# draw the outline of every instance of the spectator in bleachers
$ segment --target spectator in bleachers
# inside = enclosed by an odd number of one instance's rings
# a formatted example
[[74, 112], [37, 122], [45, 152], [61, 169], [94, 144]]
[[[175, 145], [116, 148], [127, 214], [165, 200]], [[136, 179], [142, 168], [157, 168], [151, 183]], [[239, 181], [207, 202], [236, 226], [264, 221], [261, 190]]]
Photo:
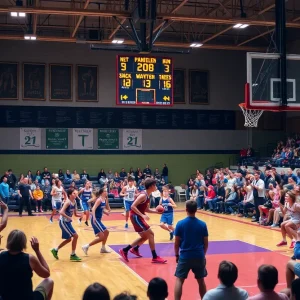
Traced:
[[72, 179], [75, 183], [76, 184], [80, 184], [81, 183], [80, 176], [77, 172], [78, 171], [74, 170], [72, 175]]
[[32, 174], [31, 170], [28, 170], [26, 177], [27, 178], [32, 180], [33, 182], [34, 180], [34, 176]]
[[277, 167], [280, 167], [283, 160], [285, 160], [286, 156], [285, 157], [286, 152], [286, 148], [283, 148], [280, 154], [280, 158], [277, 159], [275, 163], [276, 163]]
[[80, 179], [82, 183], [85, 183], [87, 180], [90, 181], [90, 177], [86, 170], [84, 169], [82, 173], [80, 175]]
[[149, 299], [150, 300], [163, 300], [167, 299], [168, 295], [168, 287], [167, 283], [164, 279], [157, 277], [152, 279], [151, 279], [148, 285], [147, 291], [147, 295]]
[[154, 174], [153, 175], [156, 180], [156, 178], [160, 179], [161, 177], [161, 175], [158, 168], [155, 168]]
[[52, 208], [51, 193], [52, 187], [50, 185], [48, 180], [46, 180], [42, 190], [43, 190], [44, 199], [43, 200], [43, 210], [46, 211], [47, 211], [48, 206], [50, 208]]
[[283, 186], [284, 189], [287, 190], [293, 190], [295, 185], [296, 185], [296, 182], [292, 179], [294, 178], [290, 177], [288, 179], [288, 183]]
[[255, 218], [251, 221], [254, 222], [259, 222], [259, 217], [260, 215], [258, 207], [259, 205], [263, 205], [265, 201], [265, 184], [263, 180], [261, 179], [260, 178], [260, 172], [256, 171], [254, 174], [254, 178], [251, 184], [253, 189], [254, 202], [255, 208]]
[[59, 169], [58, 174], [59, 181], [60, 179], [63, 183], [65, 178], [65, 177], [62, 169]]
[[66, 172], [64, 176], [64, 181], [62, 182], [69, 184], [72, 182], [72, 176], [69, 170], [66, 170]]
[[145, 189], [145, 183], [143, 179], [140, 184], [138, 186], [138, 191], [144, 191]]
[[7, 204], [9, 199], [9, 186], [7, 182], [7, 177], [4, 177], [3, 180], [0, 185], [0, 196], [3, 202]]
[[274, 290], [276, 286], [278, 283], [278, 271], [274, 266], [270, 265], [261, 265], [258, 270], [258, 277], [257, 284], [259, 289], [261, 293], [254, 296], [247, 298], [250, 300], [289, 300], [287, 296], [285, 294], [281, 293], [276, 293]]
[[204, 186], [200, 186], [200, 188], [197, 187], [197, 185], [195, 185], [199, 190], [199, 195], [197, 199], [197, 209], [205, 209], [204, 206], [204, 202], [206, 194], [206, 190]]
[[[26, 235], [21, 230], [12, 230], [7, 239], [7, 250], [0, 253], [0, 294], [3, 300], [12, 300], [21, 299], [25, 300], [34, 299], [46, 299], [50, 300], [52, 296], [54, 283], [49, 277], [50, 275], [50, 269], [39, 249], [39, 241], [33, 236], [30, 241], [31, 246], [36, 255], [37, 256], [25, 253], [27, 241]], [[40, 277], [45, 278], [37, 287], [33, 292], [32, 279], [33, 271]]]
[[274, 175], [272, 171], [270, 170], [266, 170], [265, 173], [265, 180], [264, 178], [265, 185], [265, 189], [269, 189], [270, 184], [272, 184], [274, 188], [275, 186], [276, 188], [276, 183]]
[[24, 179], [25, 178], [23, 173], [21, 173], [18, 180], [17, 185], [19, 185]]
[[113, 179], [114, 181], [114, 175], [110, 169], [107, 174], [107, 178], [110, 183]]
[[212, 175], [210, 170], [208, 169], [206, 172], [206, 176], [205, 174], [204, 179], [206, 186], [208, 186], [212, 184]]
[[17, 179], [15, 175], [13, 173], [12, 169], [9, 169], [8, 171], [8, 175], [6, 176], [8, 180], [7, 182], [9, 185], [9, 187], [14, 189], [17, 183]]
[[83, 296], [82, 300], [110, 300], [110, 296], [108, 291], [106, 287], [98, 283], [94, 283], [89, 286], [86, 289]]
[[28, 183], [30, 186], [31, 191], [33, 192], [35, 190], [36, 186], [34, 182], [32, 182], [32, 180], [27, 178], [25, 179], [28, 179]]
[[[78, 188], [75, 182], [73, 180], [70, 185], [70, 188], [72, 188], [76, 190], [78, 190]], [[55, 185], [55, 182], [54, 183]]]
[[281, 224], [281, 231], [283, 239], [282, 240], [277, 246], [282, 246], [287, 245], [286, 237], [288, 234], [288, 237], [293, 240], [292, 241], [290, 247], [292, 249], [294, 248], [295, 240], [297, 237], [297, 229], [300, 224], [300, 204], [296, 202], [296, 198], [295, 194], [291, 191], [287, 191], [285, 195], [285, 201], [289, 205], [283, 206], [280, 202], [280, 207], [283, 214], [285, 216], [288, 211], [289, 215], [290, 219], [289, 219], [285, 221]]
[[99, 173], [98, 174], [97, 179], [100, 184], [100, 179], [102, 178], [106, 178], [106, 172], [105, 174], [104, 169], [101, 169]]
[[290, 168], [288, 168], [286, 175], [284, 172], [283, 175], [282, 174], [284, 184], [288, 184], [288, 178], [292, 178], [294, 182], [297, 182], [297, 176], [294, 174], [292, 169]]
[[163, 165], [162, 174], [161, 173], [163, 180], [164, 178], [165, 184], [168, 184], [169, 183], [168, 179], [168, 175], [169, 171], [167, 165], [165, 164]]
[[[191, 190], [189, 198], [189, 200], [197, 201], [198, 197], [199, 197], [199, 190], [197, 186], [195, 185], [194, 185]], [[199, 204], [198, 209], [201, 209], [202, 207], [201, 208]]]
[[161, 192], [157, 189], [150, 195], [152, 195], [154, 202], [154, 207], [157, 207], [158, 206], [161, 199]]
[[217, 190], [216, 197], [213, 201], [212, 199], [212, 211], [215, 212], [219, 213], [218, 209], [217, 209], [219, 201], [220, 202], [224, 202], [225, 198], [225, 190], [223, 186], [219, 183], [216, 186], [216, 192]]
[[131, 167], [127, 175], [127, 177], [131, 177], [134, 178], [135, 177], [135, 173], [132, 167]]
[[[266, 194], [266, 200], [264, 204], [258, 206], [260, 214], [259, 221], [260, 219], [260, 225], [263, 225], [268, 226], [272, 224], [273, 223], [269, 224], [270, 220], [269, 215], [269, 211], [273, 206], [273, 202], [275, 194], [273, 191], [267, 191]], [[279, 202], [276, 203], [279, 205]]]
[[117, 185], [118, 184], [121, 182], [121, 179], [117, 171], [116, 173], [115, 171], [114, 176], [114, 181]]
[[152, 173], [152, 172], [149, 165], [146, 165], [146, 167], [143, 171], [144, 178], [151, 177]]
[[42, 180], [41, 175], [41, 174], [39, 170], [37, 170], [36, 173], [34, 180], [37, 180], [40, 184], [41, 182], [41, 178]]
[[235, 185], [231, 187], [231, 191], [228, 194], [227, 198], [224, 203], [224, 207], [226, 215], [227, 214], [233, 214], [234, 212], [232, 206], [236, 206], [239, 202], [239, 199], [237, 191], [237, 187]]
[[248, 299], [248, 294], [245, 290], [235, 287], [234, 283], [235, 283], [238, 277], [238, 270], [235, 264], [229, 261], [222, 261], [219, 265], [218, 276], [219, 282], [220, 280], [220, 285], [214, 289], [208, 291], [204, 296], [203, 300], [244, 300]]
[[244, 187], [245, 193], [244, 200], [239, 203], [239, 217], [248, 217], [248, 211], [249, 209], [254, 207], [254, 203], [253, 188], [251, 185], [250, 179], [247, 179], [247, 180]]
[[213, 186], [211, 185], [209, 185], [207, 189], [207, 194], [204, 200], [204, 205], [205, 203], [207, 207], [208, 206], [209, 210], [208, 208], [208, 211], [214, 210], [213, 209], [212, 201], [216, 199], [216, 193]]
[[277, 168], [273, 167], [271, 169], [272, 176], [274, 177], [275, 181], [277, 184], [281, 184], [282, 180], [280, 174], [278, 174], [276, 169]]
[[226, 187], [226, 195], [227, 197], [230, 192], [232, 188], [236, 183], [236, 178], [235, 178], [233, 173], [229, 170], [227, 178], [228, 181]]
[[195, 184], [194, 185], [194, 181], [191, 177], [187, 182], [186, 189], [186, 196], [188, 201], [190, 199], [190, 195], [192, 191], [192, 189]]
[[1, 176], [0, 180], [0, 184], [2, 182], [4, 177], [8, 178], [9, 174], [7, 170], [6, 173], [5, 171], [3, 176]]
[[44, 170], [41, 175], [42, 179], [42, 180], [46, 181], [44, 180], [49, 180], [50, 182], [51, 178], [51, 173], [49, 172], [47, 167], [45, 167]]
[[43, 212], [42, 207], [42, 201], [44, 197], [43, 192], [40, 188], [40, 187], [38, 184], [36, 188], [33, 192], [32, 195], [33, 195], [33, 199], [35, 203], [35, 211], [38, 212]]
[[125, 179], [123, 178], [127, 177], [127, 173], [124, 168], [122, 168], [120, 173], [119, 176], [121, 179]]
[[236, 185], [238, 189], [244, 188], [243, 187], [245, 184], [245, 180], [242, 174], [243, 173], [237, 173], [235, 174], [236, 180]]

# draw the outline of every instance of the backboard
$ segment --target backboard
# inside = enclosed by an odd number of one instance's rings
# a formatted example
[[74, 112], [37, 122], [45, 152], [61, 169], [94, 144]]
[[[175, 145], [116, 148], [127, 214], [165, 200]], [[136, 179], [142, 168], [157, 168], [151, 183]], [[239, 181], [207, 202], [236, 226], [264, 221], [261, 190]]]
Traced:
[[261, 53], [247, 53], [247, 83], [245, 89], [245, 106], [249, 109], [254, 109], [274, 111], [295, 111], [300, 110], [300, 55], [287, 55], [287, 93], [288, 97], [287, 102], [287, 106], [282, 107], [281, 100], [281, 94], [280, 92], [281, 88], [280, 81], [281, 83], [280, 75], [279, 54]]

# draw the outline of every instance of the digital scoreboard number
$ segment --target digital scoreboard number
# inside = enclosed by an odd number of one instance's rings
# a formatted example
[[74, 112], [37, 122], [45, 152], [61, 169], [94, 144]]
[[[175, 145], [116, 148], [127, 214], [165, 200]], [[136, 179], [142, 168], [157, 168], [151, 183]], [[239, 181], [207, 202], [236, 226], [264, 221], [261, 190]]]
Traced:
[[173, 106], [173, 64], [171, 58], [166, 58], [142, 56], [119, 55], [121, 56], [117, 56], [117, 78], [116, 80], [117, 84], [116, 95], [117, 105], [133, 105], [140, 106], [144, 105], [149, 106]]

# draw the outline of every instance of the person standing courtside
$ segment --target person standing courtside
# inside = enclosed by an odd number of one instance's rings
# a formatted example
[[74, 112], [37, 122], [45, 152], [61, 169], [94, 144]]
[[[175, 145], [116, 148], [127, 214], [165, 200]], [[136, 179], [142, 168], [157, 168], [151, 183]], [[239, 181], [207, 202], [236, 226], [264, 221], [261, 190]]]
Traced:
[[18, 193], [20, 197], [19, 214], [19, 216], [22, 216], [23, 208], [24, 204], [25, 204], [27, 208], [28, 216], [33, 216], [31, 209], [31, 204], [32, 194], [30, 185], [28, 183], [28, 178], [24, 178], [22, 182], [19, 184]]
[[252, 182], [253, 194], [254, 198], [255, 212], [255, 219], [252, 220], [252, 222], [259, 222], [260, 210], [259, 212], [258, 206], [263, 205], [265, 200], [265, 184], [263, 180], [261, 179], [260, 178], [260, 174], [259, 172], [255, 172], [254, 176], [254, 180]]
[[[176, 278], [175, 289], [175, 300], [180, 300], [182, 295], [182, 287], [186, 278], [187, 278], [189, 271], [192, 270], [199, 285], [199, 292], [202, 299], [206, 292], [206, 285], [204, 279], [207, 275], [206, 264], [206, 260], [205, 256], [208, 248], [208, 232], [206, 223], [196, 218], [195, 214], [197, 210], [197, 202], [189, 199], [186, 203], [186, 210], [187, 216], [185, 219], [178, 222], [175, 231], [175, 242], [174, 247], [177, 265], [175, 274]], [[180, 256], [179, 253], [179, 248], [180, 250]]]

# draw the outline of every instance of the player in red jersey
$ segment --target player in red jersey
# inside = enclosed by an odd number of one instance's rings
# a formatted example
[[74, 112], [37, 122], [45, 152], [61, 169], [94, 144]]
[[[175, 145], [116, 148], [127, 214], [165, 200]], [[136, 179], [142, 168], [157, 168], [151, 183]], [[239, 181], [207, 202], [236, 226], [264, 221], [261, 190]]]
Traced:
[[140, 237], [131, 244], [124, 248], [119, 250], [119, 252], [123, 259], [127, 262], [129, 262], [128, 257], [128, 251], [137, 256], [138, 257], [142, 257], [139, 252], [139, 247], [148, 240], [151, 251], [153, 256], [152, 263], [165, 263], [168, 261], [156, 255], [155, 247], [154, 234], [150, 227], [145, 221], [150, 219], [144, 212], [153, 213], [159, 213], [155, 210], [149, 208], [150, 202], [150, 194], [156, 190], [156, 181], [150, 178], [145, 180], [145, 185], [146, 191], [141, 193], [134, 202], [131, 207], [130, 216], [131, 221], [135, 230], [140, 236]]

